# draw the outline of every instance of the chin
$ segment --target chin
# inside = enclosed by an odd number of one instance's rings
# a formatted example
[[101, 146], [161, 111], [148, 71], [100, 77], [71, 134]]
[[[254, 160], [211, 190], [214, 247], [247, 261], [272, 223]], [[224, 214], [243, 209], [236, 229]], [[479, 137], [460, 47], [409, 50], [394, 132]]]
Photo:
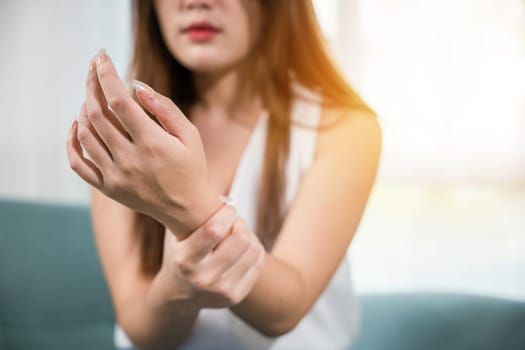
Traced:
[[201, 74], [213, 74], [217, 73], [222, 72], [228, 69], [228, 67], [227, 66], [208, 64], [203, 64], [201, 65], [195, 65], [191, 67], [187, 67], [194, 73]]
[[245, 53], [241, 50], [235, 50], [235, 48], [220, 46], [204, 46], [182, 45], [175, 50], [171, 50], [173, 55], [177, 58], [180, 63], [188, 69], [196, 73], [215, 73], [227, 70], [239, 64], [242, 60]]
[[184, 66], [190, 70], [195, 73], [199, 73], [208, 74], [221, 72], [225, 71], [229, 69], [237, 63], [217, 61], [217, 59], [201, 58], [195, 58], [191, 59], [180, 61]]

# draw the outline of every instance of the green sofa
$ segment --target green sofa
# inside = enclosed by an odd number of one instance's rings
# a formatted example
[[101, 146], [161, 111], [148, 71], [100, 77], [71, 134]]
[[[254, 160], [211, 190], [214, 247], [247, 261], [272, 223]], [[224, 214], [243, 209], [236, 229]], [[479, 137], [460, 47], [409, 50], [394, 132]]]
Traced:
[[94, 247], [88, 210], [84, 207], [61, 204], [38, 203], [10, 200], [0, 200], [0, 350], [45, 349], [53, 350], [70, 349], [114, 349], [112, 343], [114, 319], [111, 303]]
[[[113, 327], [115, 320], [108, 292], [103, 279], [92, 236], [87, 207], [66, 204], [40, 203], [5, 199], [0, 202], [0, 350], [48, 349], [52, 350], [71, 349], [113, 349]], [[351, 350], [525, 350], [525, 303], [516, 301], [467, 295], [431, 294], [393, 294], [389, 295], [361, 295], [362, 317], [362, 332]]]

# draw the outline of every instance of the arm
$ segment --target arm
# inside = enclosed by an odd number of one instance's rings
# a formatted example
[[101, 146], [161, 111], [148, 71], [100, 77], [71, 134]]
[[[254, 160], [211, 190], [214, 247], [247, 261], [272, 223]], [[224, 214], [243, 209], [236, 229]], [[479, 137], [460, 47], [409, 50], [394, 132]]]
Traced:
[[[133, 266], [133, 258], [124, 265], [119, 261], [102, 263], [122, 265], [120, 269], [105, 267], [109, 281], [117, 311], [127, 332], [139, 346], [156, 348], [166, 344], [178, 344], [191, 325], [200, 307], [233, 307], [234, 312], [265, 334], [274, 335], [284, 333], [293, 327], [309, 309], [324, 288], [343, 257], [357, 227], [375, 176], [380, 146], [379, 128], [374, 118], [364, 115], [352, 115], [340, 126], [320, 135], [316, 165], [306, 175], [296, 202], [291, 209], [271, 255], [263, 254], [260, 245], [241, 220], [236, 220], [230, 233], [231, 223], [220, 229], [213, 223], [183, 239], [187, 231], [209, 216], [216, 206], [217, 197], [211, 194], [206, 185], [205, 161], [198, 133], [168, 99], [148, 91], [139, 97], [143, 105], [156, 115], [170, 135], [153, 123], [127, 95], [107, 56], [90, 73], [89, 82], [100, 81], [100, 87], [88, 87], [86, 105], [78, 123], [74, 123], [68, 141], [68, 152], [71, 166], [83, 179], [101, 192], [135, 211], [142, 212], [165, 224], [178, 240], [171, 233], [164, 236], [174, 244], [165, 244], [163, 267], [153, 280], [138, 278], [127, 266]], [[104, 242], [114, 229], [111, 215], [96, 227]], [[132, 237], [129, 217], [122, 220], [118, 230]], [[130, 244], [115, 248], [113, 243], [114, 249], [125, 249], [122, 255], [131, 256]], [[101, 256], [113, 255], [100, 245]], [[82, 148], [89, 154], [90, 160], [82, 156]], [[142, 317], [148, 324], [137, 324]], [[282, 284], [276, 288], [275, 280]]]
[[146, 296], [152, 285], [155, 276], [145, 276], [141, 273], [140, 264], [140, 251], [134, 225], [135, 213], [130, 209], [102, 194], [97, 189], [92, 189], [91, 193], [92, 207], [92, 219], [96, 243], [106, 280], [107, 281], [118, 321], [136, 346], [142, 349], [164, 349], [166, 344], [179, 344], [188, 334], [199, 311], [187, 304], [175, 303], [163, 305], [148, 302]]
[[[92, 185], [92, 219], [97, 247], [106, 279], [110, 290], [117, 318], [134, 343], [143, 348], [154, 349], [180, 343], [187, 336], [198, 313], [198, 309], [183, 301], [176, 301], [160, 304], [154, 299], [147, 299], [151, 289], [157, 290], [154, 276], [145, 276], [141, 271], [140, 241], [136, 237], [136, 215], [143, 205], [140, 198], [129, 196], [125, 199], [134, 209], [111, 198], [107, 194], [118, 195], [117, 182], [118, 170], [122, 171], [122, 165], [130, 171], [130, 161], [138, 159], [135, 153], [141, 143], [140, 131], [151, 133], [154, 139], [158, 140], [164, 136], [169, 136], [171, 141], [178, 141], [163, 131], [159, 134], [153, 122], [146, 116], [126, 119], [127, 123], [122, 124], [115, 114], [111, 111], [107, 101], [112, 101], [115, 111], [122, 109], [131, 109], [142, 113], [126, 93], [111, 64], [107, 58], [104, 71], [96, 70], [93, 61], [87, 78], [86, 101], [83, 105], [78, 122], [74, 122], [68, 137], [67, 148], [70, 165], [85, 181]], [[180, 220], [171, 222], [171, 230], [183, 235], [188, 228], [198, 226], [219, 202], [217, 196], [204, 201], [190, 201], [194, 203], [204, 203], [202, 207], [185, 207], [178, 211]], [[104, 75], [106, 82], [105, 88], [113, 92], [110, 98], [104, 95], [97, 72]], [[142, 179], [130, 179], [135, 174], [128, 171], [125, 176], [135, 187]], [[187, 154], [194, 164], [199, 155]], [[140, 194], [144, 197], [150, 195], [152, 191], [146, 189]], [[178, 151], [183, 157], [186, 150], [179, 147]], [[190, 134], [193, 130], [184, 129], [179, 131], [179, 135], [186, 131]], [[84, 157], [83, 148], [89, 154], [89, 158]], [[181, 146], [180, 142], [170, 146], [172, 148]], [[201, 199], [208, 198], [200, 190]], [[116, 99], [114, 90], [119, 94]], [[124, 101], [129, 101], [124, 107]], [[181, 225], [183, 221], [187, 226]]]
[[[103, 53], [97, 57], [97, 65], [92, 64], [88, 74], [86, 100], [82, 108], [78, 122], [74, 122], [68, 137], [67, 150], [71, 168], [93, 187], [93, 217], [98, 247], [119, 320], [134, 343], [145, 350], [177, 346], [188, 333], [200, 307], [227, 307], [239, 302], [246, 296], [258, 277], [264, 260], [263, 249], [255, 236], [246, 234], [242, 223], [233, 209], [223, 208], [214, 217], [221, 219], [228, 230], [224, 231], [215, 224], [196, 230], [189, 238], [186, 234], [207, 219], [220, 205], [220, 201], [207, 182], [206, 162], [201, 141], [197, 130], [169, 99], [144, 86], [137, 88], [137, 95], [145, 107], [158, 117], [164, 129], [151, 120], [127, 93], [109, 58]], [[161, 270], [154, 276], [144, 276], [140, 270], [140, 248], [135, 239], [135, 212], [145, 213], [165, 225], [163, 260]]]
[[[295, 202], [291, 208], [271, 253], [265, 253], [263, 269], [244, 297], [231, 301], [231, 310], [253, 327], [268, 336], [278, 336], [293, 329], [315, 302], [326, 286], [345, 255], [362, 215], [376, 174], [381, 144], [380, 129], [376, 119], [369, 115], [350, 115], [340, 126], [320, 134], [316, 161], [305, 177]], [[235, 241], [242, 237], [255, 237], [246, 225], [236, 225], [224, 241]], [[206, 276], [206, 269], [198, 269], [198, 263], [183, 259], [173, 263], [189, 267], [193, 270], [190, 275], [197, 284], [201, 276]], [[213, 217], [204, 227], [202, 232], [213, 231], [213, 227], [222, 226], [223, 236], [230, 226], [218, 217]], [[195, 240], [196, 245], [211, 238], [193, 232], [187, 240]], [[224, 295], [232, 295], [236, 283], [223, 283]], [[170, 277], [159, 279], [159, 283], [169, 290]], [[178, 299], [177, 295], [171, 294], [171, 298]]]
[[[252, 235], [247, 235], [244, 225], [238, 221], [235, 210], [230, 207], [224, 207], [212, 216], [214, 221], [201, 226], [187, 239], [179, 243], [168, 229], [164, 236], [163, 259], [161, 270], [154, 276], [145, 276], [141, 269], [139, 241], [134, 238], [137, 234], [135, 226], [135, 212], [119, 203], [107, 197], [97, 190], [92, 188], [92, 218], [95, 234], [96, 244], [113, 301], [118, 321], [132, 341], [134, 345], [141, 349], [162, 349], [171, 348], [182, 343], [189, 334], [200, 309], [204, 307], [226, 307], [239, 302], [248, 293], [258, 276], [262, 265], [262, 247], [251, 243], [257, 239]], [[234, 227], [236, 232], [225, 231], [217, 229], [217, 222], [222, 222], [224, 228]], [[187, 258], [196, 261], [190, 269]], [[193, 278], [197, 279], [192, 286], [186, 281]], [[182, 263], [184, 267], [182, 274], [178, 266]], [[196, 290], [195, 285], [203, 286], [202, 290]], [[229, 263], [233, 256], [236, 263]], [[261, 249], [249, 249], [250, 245]], [[207, 254], [212, 249], [215, 254]]]
[[245, 300], [232, 308], [237, 315], [264, 334], [274, 336], [285, 333], [293, 328], [309, 310], [324, 289], [343, 258], [358, 226], [374, 181], [380, 153], [381, 143], [380, 129], [376, 119], [369, 115], [348, 115], [341, 125], [320, 133], [316, 161], [305, 177], [297, 197], [291, 208], [271, 254], [267, 254], [264, 269], [254, 288]]

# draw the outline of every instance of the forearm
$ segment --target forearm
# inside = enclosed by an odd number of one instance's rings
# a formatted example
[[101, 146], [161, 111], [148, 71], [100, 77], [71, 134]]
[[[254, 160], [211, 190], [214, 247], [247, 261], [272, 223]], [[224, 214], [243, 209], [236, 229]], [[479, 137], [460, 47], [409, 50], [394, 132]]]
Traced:
[[193, 307], [189, 302], [163, 302], [159, 300], [154, 300], [151, 296], [137, 295], [137, 297], [122, 302], [117, 307], [117, 311], [118, 321], [136, 348], [143, 350], [158, 349], [171, 349], [181, 344], [189, 334], [195, 320], [198, 315], [198, 308]]
[[[276, 336], [287, 332], [293, 328], [301, 318], [307, 308], [306, 287], [301, 275], [295, 268], [270, 254], [266, 253], [264, 266], [253, 287], [241, 303], [231, 307], [232, 311], [245, 321], [264, 334], [271, 336]], [[225, 224], [224, 216], [221, 220], [218, 210], [206, 223], [190, 234], [190, 238], [198, 241], [216, 239], [217, 233], [207, 234], [219, 226], [223, 232], [218, 236], [231, 237], [233, 233], [227, 234], [232, 225]], [[177, 294], [182, 295], [184, 301], [184, 291], [177, 291], [178, 287], [173, 285], [169, 278], [156, 278], [159, 281], [157, 291], [164, 291], [156, 294], [155, 299], [160, 301], [154, 304], [161, 305], [167, 300], [182, 300], [172, 297]], [[180, 262], [186, 270], [190, 266], [189, 261], [175, 259], [171, 263], [167, 260], [167, 271], [171, 265], [176, 268]], [[246, 225], [235, 226], [246, 235], [253, 236]], [[169, 225], [168, 230], [172, 232], [177, 230], [176, 226]], [[174, 251], [164, 257], [165, 259], [169, 256], [179, 256]], [[243, 284], [243, 279], [239, 279], [237, 284]], [[173, 277], [179, 273], [165, 275]], [[210, 295], [215, 294], [210, 290]], [[214, 302], [212, 297], [209, 302]], [[171, 247], [170, 243], [165, 247]]]
[[247, 297], [239, 304], [231, 308], [232, 311], [246, 322], [267, 336], [278, 336], [288, 332], [299, 322], [307, 308], [306, 304], [306, 286], [298, 271], [289, 265], [267, 253], [265, 260], [265, 265], [260, 277]]
[[126, 297], [127, 301], [121, 302], [118, 306], [119, 321], [134, 344], [140, 349], [163, 349], [172, 348], [180, 345], [189, 334], [200, 309], [194, 298], [189, 297], [183, 283], [179, 283], [173, 278], [176, 274], [170, 268], [174, 254], [168, 247], [172, 246], [168, 242], [173, 234], [180, 240], [187, 236], [188, 227], [200, 226], [210, 215], [210, 211], [217, 211], [217, 207], [222, 204], [218, 196], [209, 195], [209, 199], [205, 201], [195, 201], [192, 205], [191, 210], [177, 211], [177, 218], [174, 214], [171, 219], [163, 221], [167, 227], [163, 260], [163, 265], [160, 270], [142, 291], [135, 290], [130, 296]]

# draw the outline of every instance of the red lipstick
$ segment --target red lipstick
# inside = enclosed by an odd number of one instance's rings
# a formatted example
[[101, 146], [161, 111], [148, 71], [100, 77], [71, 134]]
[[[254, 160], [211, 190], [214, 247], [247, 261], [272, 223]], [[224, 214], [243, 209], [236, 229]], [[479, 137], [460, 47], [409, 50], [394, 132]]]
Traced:
[[216, 27], [207, 22], [194, 22], [184, 29], [183, 32], [188, 35], [191, 40], [200, 42], [205, 41], [211, 40], [215, 35], [219, 33], [220, 30]]

